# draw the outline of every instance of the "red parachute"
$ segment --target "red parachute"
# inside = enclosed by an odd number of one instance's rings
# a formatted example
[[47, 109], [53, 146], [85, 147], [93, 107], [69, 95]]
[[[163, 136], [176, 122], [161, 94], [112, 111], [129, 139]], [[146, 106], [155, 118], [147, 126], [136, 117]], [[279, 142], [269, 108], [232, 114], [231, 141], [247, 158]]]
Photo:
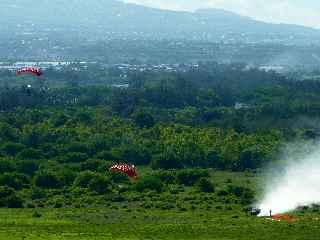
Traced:
[[138, 175], [136, 171], [134, 166], [130, 166], [126, 164], [114, 164], [116, 165], [112, 165], [109, 170], [115, 172], [121, 172], [125, 174], [130, 178], [136, 180], [138, 179]]
[[19, 76], [26, 73], [30, 73], [38, 77], [41, 77], [39, 76], [43, 75], [43, 73], [41, 69], [40, 68], [32, 67], [24, 67], [26, 68], [22, 68], [18, 70], [17, 70], [16, 74]]
[[275, 220], [281, 220], [292, 221], [296, 220], [294, 216], [287, 214], [274, 214], [276, 215], [272, 215], [271, 218]]

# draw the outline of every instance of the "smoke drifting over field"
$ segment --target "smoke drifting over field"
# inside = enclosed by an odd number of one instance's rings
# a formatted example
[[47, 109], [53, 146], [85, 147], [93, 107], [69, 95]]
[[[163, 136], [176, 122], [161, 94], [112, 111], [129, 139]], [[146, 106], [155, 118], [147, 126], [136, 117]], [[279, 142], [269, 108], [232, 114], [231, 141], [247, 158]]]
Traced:
[[285, 151], [287, 156], [285, 166], [283, 170], [276, 174], [274, 172], [275, 170], [271, 171], [267, 179], [267, 184], [265, 194], [258, 207], [262, 210], [261, 216], [265, 216], [269, 215], [269, 211], [272, 210], [272, 214], [284, 213], [295, 209], [300, 206], [310, 205], [320, 202], [320, 143], [311, 147], [309, 146], [291, 146]]

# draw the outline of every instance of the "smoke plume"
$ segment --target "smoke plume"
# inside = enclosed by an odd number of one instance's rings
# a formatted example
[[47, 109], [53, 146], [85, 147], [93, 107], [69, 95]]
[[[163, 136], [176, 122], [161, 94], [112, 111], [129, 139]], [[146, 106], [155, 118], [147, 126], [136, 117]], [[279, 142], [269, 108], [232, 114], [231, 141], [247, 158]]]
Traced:
[[261, 216], [268, 216], [271, 209], [272, 214], [278, 214], [288, 212], [296, 209], [297, 207], [320, 203], [320, 144], [315, 144], [313, 145], [296, 145], [288, 147], [285, 152], [287, 156], [281, 167], [273, 168], [267, 178], [264, 197], [258, 206], [262, 211]]

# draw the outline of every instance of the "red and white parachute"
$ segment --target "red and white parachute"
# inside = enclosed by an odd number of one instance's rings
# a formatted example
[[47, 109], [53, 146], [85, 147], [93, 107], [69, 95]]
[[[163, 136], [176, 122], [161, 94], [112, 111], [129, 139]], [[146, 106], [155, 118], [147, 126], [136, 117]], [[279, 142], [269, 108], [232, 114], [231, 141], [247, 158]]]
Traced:
[[121, 172], [125, 174], [130, 178], [136, 180], [138, 179], [138, 175], [136, 171], [134, 165], [130, 166], [126, 164], [115, 164], [110, 167], [109, 170], [115, 172]]
[[41, 69], [40, 68], [32, 67], [23, 67], [25, 68], [18, 69], [16, 73], [19, 76], [23, 74], [30, 73], [38, 77], [41, 77], [39, 76], [43, 75], [43, 73]]

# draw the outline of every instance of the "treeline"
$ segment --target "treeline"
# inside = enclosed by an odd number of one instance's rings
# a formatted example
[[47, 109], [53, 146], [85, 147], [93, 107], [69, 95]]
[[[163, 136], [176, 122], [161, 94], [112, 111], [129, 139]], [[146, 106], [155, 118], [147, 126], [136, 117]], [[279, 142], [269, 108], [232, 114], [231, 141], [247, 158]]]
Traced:
[[[179, 124], [165, 124], [155, 122], [151, 115], [140, 111], [135, 113], [129, 118], [125, 119], [114, 115], [110, 109], [102, 107], [70, 108], [53, 108], [23, 109], [2, 113], [0, 123], [0, 194], [1, 198], [0, 206], [15, 207], [20, 207], [28, 203], [32, 206], [35, 202], [39, 207], [44, 198], [48, 205], [65, 206], [66, 198], [70, 200], [82, 196], [97, 196], [106, 194], [112, 199], [117, 197], [118, 184], [122, 183], [126, 187], [120, 191], [131, 192], [153, 191], [160, 192], [168, 190], [163, 184], [169, 184], [176, 188], [181, 185], [193, 187], [205, 192], [214, 192], [214, 186], [211, 182], [207, 171], [202, 169], [212, 168], [239, 171], [259, 168], [271, 160], [281, 143], [281, 132], [244, 134], [231, 130], [225, 130], [217, 128], [203, 128], [187, 126]], [[155, 170], [141, 179], [137, 185], [130, 185], [128, 179], [120, 174], [112, 174], [107, 170], [111, 163], [124, 162], [137, 165], [139, 170], [143, 166], [149, 166]], [[56, 198], [65, 198], [56, 202]]]
[[[65, 88], [48, 88], [44, 86], [30, 88], [20, 87], [1, 88], [0, 103], [0, 193], [2, 206], [21, 206], [25, 199], [35, 201], [44, 198], [50, 200], [52, 196], [61, 196], [72, 199], [88, 194], [99, 195], [110, 193], [112, 198], [117, 198], [117, 191], [140, 192], [144, 189], [159, 192], [164, 191], [163, 183], [167, 181], [179, 190], [179, 185], [191, 186], [206, 192], [215, 190], [205, 169], [213, 169], [239, 171], [256, 170], [270, 163], [277, 157], [284, 142], [301, 138], [314, 141], [320, 135], [316, 124], [319, 117], [319, 96], [320, 84], [316, 81], [292, 81], [280, 75], [246, 68], [240, 64], [229, 65], [203, 64], [198, 68], [185, 73], [143, 72], [145, 73], [131, 72], [129, 76], [129, 88], [120, 88], [71, 85]], [[138, 185], [131, 186], [127, 179], [120, 175], [113, 175], [107, 171], [108, 166], [116, 161], [152, 168], [155, 172], [140, 181]], [[251, 199], [253, 194], [248, 190], [232, 187], [220, 195], [227, 195], [234, 190], [241, 199]], [[118, 182], [124, 182], [125, 189], [118, 190]]]
[[173, 123], [169, 124], [157, 123], [150, 113], [141, 111], [134, 112], [129, 119], [122, 119], [113, 115], [111, 109], [91, 107], [89, 108], [57, 109], [18, 109], [13, 112], [2, 114], [0, 126], [1, 152], [4, 158], [14, 158], [15, 162], [19, 160], [52, 160], [60, 164], [78, 163], [92, 159], [101, 159], [107, 161], [118, 161], [141, 165], [151, 164], [155, 168], [207, 167], [225, 169], [244, 170], [248, 168], [254, 169], [261, 166], [280, 143], [282, 136], [280, 131], [260, 132], [248, 134], [239, 133], [232, 129], [228, 130], [211, 127], [194, 127]]
[[[31, 89], [22, 86], [10, 87], [5, 87], [0, 90], [0, 110], [6, 111], [15, 109], [19, 107], [26, 108], [61, 107], [79, 107], [88, 106], [111, 107], [112, 112], [124, 118], [130, 118], [132, 114], [140, 109], [151, 114], [157, 122], [168, 122], [200, 127], [205, 126], [212, 126], [223, 128], [234, 129], [238, 132], [270, 131], [270, 128], [282, 129], [288, 136], [297, 134], [297, 129], [302, 131], [315, 129], [314, 119], [319, 118], [319, 98], [320, 82], [315, 80], [303, 81], [292, 80], [273, 72], [266, 72], [250, 68], [243, 64], [235, 64], [229, 65], [213, 63], [200, 63], [199, 68], [191, 69], [186, 72], [171, 73], [161, 72], [139, 72], [131, 71], [127, 72], [107, 73], [94, 67], [79, 71], [71, 71], [73, 66], [62, 71], [47, 70], [45, 82], [33, 80]], [[110, 85], [119, 74], [127, 75], [128, 88], [117, 88]], [[52, 82], [60, 82], [60, 86], [68, 86], [61, 88], [52, 88], [47, 86]]]

